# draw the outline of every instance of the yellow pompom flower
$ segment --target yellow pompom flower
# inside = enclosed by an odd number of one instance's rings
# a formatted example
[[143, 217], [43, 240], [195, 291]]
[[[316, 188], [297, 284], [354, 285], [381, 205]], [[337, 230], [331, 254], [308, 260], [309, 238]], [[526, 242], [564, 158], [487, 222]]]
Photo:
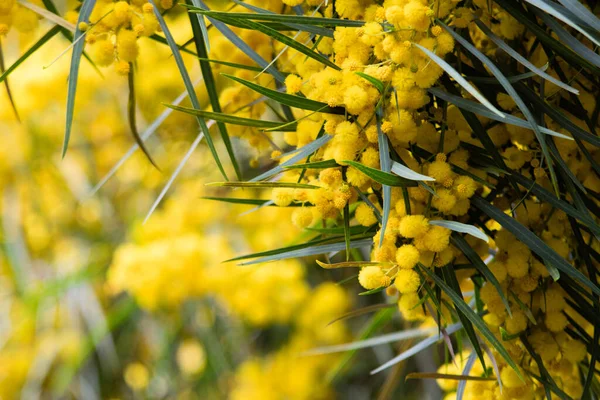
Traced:
[[409, 244], [405, 244], [398, 248], [396, 255], [396, 262], [399, 267], [405, 269], [410, 269], [414, 268], [419, 261], [420, 257], [420, 253], [415, 246]]
[[414, 238], [423, 235], [428, 231], [429, 227], [428, 219], [427, 219], [422, 215], [408, 215], [403, 217], [400, 221], [399, 230], [400, 235], [406, 238]]
[[416, 292], [408, 293], [401, 295], [398, 304], [399, 311], [401, 312], [404, 319], [411, 321], [423, 319], [424, 315], [421, 305], [421, 300]]
[[113, 43], [106, 39], [102, 39], [97, 41], [92, 47], [93, 51], [93, 58], [97, 65], [102, 66], [107, 66], [111, 64], [114, 60], [115, 54], [114, 55], [115, 49]]
[[130, 71], [131, 65], [130, 67], [130, 63], [123, 60], [119, 61], [115, 64], [115, 69], [117, 73], [118, 74], [124, 76], [128, 75]]
[[271, 198], [274, 203], [278, 206], [283, 207], [289, 206], [293, 200], [293, 191], [287, 188], [277, 188], [272, 191]]
[[119, 59], [124, 61], [131, 62], [135, 61], [138, 55], [137, 35], [134, 31], [125, 29], [121, 29], [117, 36], [117, 51]]
[[307, 207], [301, 207], [293, 211], [292, 217], [292, 221], [294, 225], [300, 228], [305, 228], [309, 226], [313, 221], [313, 213], [311, 209]]
[[563, 331], [568, 324], [568, 321], [565, 315], [561, 312], [556, 311], [554, 312], [550, 312], [546, 314], [544, 322], [549, 331], [558, 332]]
[[443, 213], [448, 213], [453, 209], [456, 204], [457, 199], [451, 191], [447, 189], [440, 189], [436, 191], [436, 195], [432, 200], [432, 205], [438, 210]]
[[449, 244], [449, 240], [451, 232], [449, 229], [443, 227], [437, 226], [432, 226], [426, 234], [422, 238], [427, 249], [433, 252], [440, 252], [447, 248]]
[[362, 287], [368, 290], [376, 289], [381, 287], [385, 287], [390, 286], [391, 280], [382, 270], [382, 269], [376, 266], [368, 266], [361, 269], [358, 278], [359, 282]]
[[399, 292], [403, 294], [416, 292], [420, 285], [420, 278], [417, 272], [412, 269], [400, 269], [397, 274], [394, 283]]
[[507, 366], [502, 369], [501, 374], [501, 379], [504, 386], [510, 389], [519, 388], [525, 385], [525, 383], [519, 376], [513, 368], [509, 366]]
[[302, 88], [303, 83], [301, 78], [299, 76], [292, 74], [291, 74], [286, 77], [285, 81], [286, 91], [289, 94], [294, 94], [300, 92]]
[[471, 178], [467, 176], [459, 176], [453, 181], [454, 186], [454, 190], [455, 196], [459, 199], [464, 199], [471, 198], [474, 194], [477, 188], [477, 183]]
[[428, 170], [428, 175], [434, 179], [439, 182], [443, 182], [447, 179], [452, 177], [453, 175], [450, 164], [444, 161], [440, 160], [436, 160], [429, 165]]
[[528, 321], [526, 316], [523, 312], [519, 311], [512, 311], [512, 318], [507, 316], [505, 323], [505, 328], [509, 334], [516, 334], [526, 330]]
[[369, 100], [368, 94], [364, 89], [357, 85], [353, 85], [347, 89], [344, 94], [344, 103], [347, 109], [350, 114], [358, 114], [362, 112], [367, 105]]
[[369, 205], [365, 203], [360, 203], [357, 207], [355, 211], [355, 215], [357, 222], [363, 226], [370, 226], [377, 223], [377, 219], [373, 209]]

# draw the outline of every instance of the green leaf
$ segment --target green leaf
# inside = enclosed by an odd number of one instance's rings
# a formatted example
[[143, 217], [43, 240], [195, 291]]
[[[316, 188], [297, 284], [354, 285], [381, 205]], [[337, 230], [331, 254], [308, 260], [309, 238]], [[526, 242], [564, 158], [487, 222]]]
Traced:
[[[203, 16], [197, 15], [189, 14], [190, 23], [192, 28], [193, 36], [197, 52], [200, 58], [207, 58], [209, 50], [209, 41], [207, 29]], [[206, 61], [199, 60], [202, 74], [209, 99], [212, 109], [217, 113], [221, 113], [222, 111], [214, 77], [210, 63]], [[226, 125], [222, 122], [217, 120], [217, 126], [238, 180], [241, 180], [241, 171], [235, 155]], [[199, 5], [198, 0], [186, 0], [187, 4], [192, 4]], [[204, 135], [208, 135], [207, 131]]]
[[75, 33], [73, 39], [73, 47], [68, 80], [68, 86], [66, 110], [66, 123], [65, 134], [62, 152], [62, 158], [66, 155], [71, 133], [77, 85], [80, 62], [85, 42], [81, 37], [84, 33], [79, 28], [80, 23], [83, 22], [88, 23], [91, 14], [95, 4], [95, 0], [83, 0], [83, 2], [79, 13]]
[[435, 179], [426, 175], [420, 174], [401, 164], [392, 160], [391, 172], [392, 172], [401, 177], [409, 180], [420, 181], [435, 181]]
[[380, 170], [368, 167], [358, 162], [352, 161], [344, 161], [344, 162], [360, 171], [376, 182], [385, 185], [397, 187], [412, 187], [417, 186], [417, 181], [408, 180], [392, 174], [384, 172]]
[[284, 169], [322, 169], [340, 167], [334, 159], [329, 159], [331, 160], [327, 160], [312, 162], [308, 163], [285, 166]]
[[[334, 38], [334, 31], [330, 29], [319, 26], [304, 24], [288, 23], [282, 22], [283, 25], [288, 26], [296, 30], [312, 33], [318, 35]], [[293, 16], [284, 15], [280, 14], [257, 7], [243, 2], [238, 0], [232, 0], [237, 4], [258, 13], [265, 14], [280, 16], [292, 17]], [[314, 15], [318, 9], [313, 12]]]
[[505, 360], [510, 367], [514, 370], [521, 380], [524, 380], [518, 367], [502, 344], [489, 329], [485, 322], [469, 307], [458, 293], [452, 289], [439, 277], [422, 264], [418, 264], [419, 268], [425, 272], [446, 295], [451, 299], [456, 309], [461, 311], [464, 316], [476, 327], [481, 334]]
[[462, 236], [456, 233], [453, 233], [450, 238], [451, 244], [461, 251], [473, 265], [483, 276], [486, 280], [488, 282], [494, 286], [500, 297], [507, 311], [508, 315], [512, 317], [510, 306], [501, 286], [497, 279], [486, 264], [481, 259], [477, 253]]
[[127, 108], [128, 120], [130, 131], [135, 141], [140, 148], [154, 167], [160, 170], [160, 169], [154, 161], [151, 156], [142, 139], [139, 134], [137, 129], [136, 118], [136, 106], [135, 83], [135, 76], [134, 67], [132, 63], [130, 63], [130, 69], [128, 75], [128, 87], [129, 91]]
[[540, 257], [545, 262], [549, 263], [562, 272], [581, 283], [592, 290], [595, 294], [600, 294], [600, 288], [591, 282], [588, 278], [566, 261], [536, 235], [527, 228], [511, 217], [507, 215], [484, 199], [477, 195], [471, 197], [471, 203], [510, 232], [521, 242], [526, 245], [529, 249]]
[[[216, 29], [226, 38], [258, 65], [268, 73], [272, 75], [278, 82], [283, 83], [285, 80], [285, 76], [272, 65], [271, 65], [236, 34], [227, 25], [222, 22], [208, 16], [209, 20]], [[208, 8], [202, 0], [197, 0], [202, 7], [204, 9], [208, 10]]]
[[578, 18], [585, 22], [591, 27], [597, 31], [600, 31], [600, 20], [591, 12], [577, 0], [558, 0], [563, 6], [571, 12]]
[[546, 160], [551, 179], [556, 195], [559, 196], [559, 189], [556, 175], [545, 138], [541, 133], [536, 122], [535, 118], [532, 113], [513, 87], [500, 70], [490, 59], [456, 32], [437, 19], [437, 23], [453, 36], [455, 40], [484, 64], [498, 80], [525, 116], [539, 143], [544, 157]]
[[514, 50], [499, 37], [493, 33], [491, 29], [480, 20], [476, 18], [475, 22], [480, 29], [500, 48], [503, 50], [518, 62], [540, 77], [574, 94], [579, 94], [579, 90], [572, 87], [553, 77], [537, 67], [524, 57]]
[[244, 85], [257, 92], [279, 103], [292, 107], [307, 110], [325, 113], [343, 115], [345, 114], [345, 109], [342, 107], [330, 107], [325, 103], [308, 99], [304, 97], [282, 93], [276, 90], [266, 88], [258, 84], [227, 74], [222, 74], [226, 77]]
[[[390, 175], [391, 167], [391, 159], [388, 139], [387, 137], [381, 128], [382, 112], [382, 108], [378, 107], [376, 111], [379, 155], [380, 160], [381, 172]], [[391, 210], [391, 185], [383, 184], [382, 193], [383, 191], [383, 207], [381, 228], [380, 235], [379, 246], [382, 246], [387, 224]]]
[[[261, 120], [239, 117], [226, 113], [205, 111], [192, 108], [170, 105], [171, 104], [162, 103], [167, 107], [171, 108], [177, 111], [183, 112], [192, 115], [198, 116], [205, 119], [210, 119], [221, 122], [236, 125], [260, 128], [272, 128], [281, 126], [280, 122]], [[295, 131], [297, 126], [296, 124], [292, 124], [281, 128], [281, 131]]]
[[376, 88], [377, 88], [379, 92], [383, 94], [385, 90], [385, 86], [383, 82], [378, 79], [366, 74], [362, 72], [355, 72], [355, 74], [361, 77], [366, 80], [370, 83]]
[[[163, 37], [156, 34], [153, 34], [148, 38], [158, 43], [163, 44], [169, 46], [168, 40]], [[181, 52], [192, 55], [193, 56], [198, 58], [198, 54], [188, 49], [183, 45], [177, 45]]]
[[284, 171], [284, 167], [290, 165], [294, 164], [299, 161], [310, 156], [313, 153], [318, 150], [334, 137], [330, 135], [322, 135], [319, 138], [300, 148], [296, 149], [294, 156], [290, 158], [268, 171], [250, 180], [250, 182], [253, 182], [261, 180]]
[[488, 236], [475, 226], [454, 221], [440, 220], [430, 220], [429, 223], [431, 225], [440, 226], [448, 229], [455, 232], [465, 233], [482, 240], [486, 242], [490, 242]]
[[350, 213], [349, 204], [346, 204], [343, 211], [344, 227], [345, 251], [346, 249], [346, 261], [349, 261], [351, 247], [350, 246], [351, 240], [350, 235], [351, 237], [350, 228]]
[[501, 118], [504, 118], [503, 113], [494, 106], [468, 82], [464, 79], [460, 73], [444, 60], [428, 49], [416, 43], [411, 43], [418, 48], [436, 63], [461, 86], [487, 108]]
[[[201, 109], [197, 96], [178, 47], [169, 29], [154, 0], [148, 0], [153, 6], [154, 13], [164, 34], [172, 53], [183, 81], [192, 105], [196, 109]], [[223, 177], [228, 180], [227, 176], [224, 170], [208, 128], [204, 119], [197, 116], [196, 119], [203, 133], [215, 161]]]
[[[278, 254], [264, 257], [243, 263], [240, 265], [248, 265], [294, 258], [304, 257], [330, 253], [331, 252], [337, 252], [345, 250], [346, 246], [344, 239], [342, 239], [336, 243], [326, 244], [314, 246], [306, 247], [302, 249], [283, 252]], [[355, 239], [351, 241], [350, 246], [352, 248], [366, 247], [372, 244], [372, 237], [362, 239]]]
[[233, 182], [230, 181], [226, 182], [217, 182], [207, 183], [206, 186], [232, 187], [247, 188], [254, 188], [258, 189], [269, 188], [286, 188], [309, 189], [318, 189], [321, 187], [312, 185], [292, 182]]
[[529, 3], [560, 20], [582, 34], [595, 44], [596, 46], [600, 46], [600, 41], [597, 40], [597, 38], [590, 34], [567, 16], [551, 5], [553, 3], [537, 0], [525, 0]]
[[540, 108], [543, 112], [549, 116], [563, 128], [569, 131], [572, 135], [597, 147], [600, 147], [600, 137], [590, 134], [592, 133], [587, 132], [572, 122], [570, 118], [558, 110], [558, 108], [550, 105], [530, 88], [520, 83], [518, 83], [517, 88], [525, 98], [535, 106]]
[[284, 14], [250, 13], [239, 13], [212, 11], [208, 11], [201, 8], [189, 7], [190, 12], [197, 12], [220, 20], [227, 19], [236, 19], [241, 21], [250, 20], [268, 22], [276, 22], [288, 25], [294, 24], [299, 25], [307, 25], [327, 27], [333, 28], [338, 27], [360, 27], [364, 26], [365, 22], [338, 18], [325, 18]]
[[375, 294], [380, 293], [386, 290], [386, 287], [384, 286], [377, 288], [362, 292], [358, 293], [359, 296], [367, 296]]
[[221, 13], [210, 11], [198, 11], [204, 14], [227, 24], [242, 28], [261, 32], [268, 36], [269, 36], [283, 44], [288, 46], [309, 57], [327, 66], [340, 71], [341, 68], [324, 56], [312, 49], [304, 45], [290, 37], [266, 25], [252, 21], [247, 16], [265, 16], [269, 14], [250, 14], [246, 13], [240, 14], [244, 17], [237, 19], [231, 16], [235, 13]]
[[533, 18], [523, 8], [519, 3], [512, 0], [495, 0], [495, 2], [529, 30], [533, 33], [535, 37], [565, 59], [569, 64], [573, 65], [582, 66], [589, 69], [596, 74], [600, 74], [600, 68], [578, 55], [568, 48], [560, 41], [555, 39]]
[[[530, 124], [524, 120], [507, 113], [503, 113], [504, 118], [500, 119], [497, 115], [491, 112], [486, 108], [479, 104], [461, 97], [452, 95], [442, 90], [435, 88], [429, 88], [428, 92], [456, 106], [457, 107], [493, 120], [521, 127], [528, 129], [532, 129]], [[573, 138], [560, 133], [538, 125], [538, 129], [543, 133], [553, 136], [568, 140], [573, 140]]]
[[[486, 370], [486, 366], [482, 349], [472, 323], [468, 316], [463, 313], [459, 307], [455, 305], [455, 309], [472, 346], [479, 358], [484, 371]], [[451, 264], [449, 264], [441, 268], [444, 279], [448, 285], [455, 293], [458, 298], [465, 304], [464, 301], [459, 283], [456, 277], [456, 274]], [[476, 315], [474, 311], [472, 315]], [[468, 306], [468, 309], [472, 311]]]
[[201, 199], [218, 201], [228, 203], [249, 205], [262, 206], [269, 202], [268, 200], [254, 199], [237, 198], [227, 197], [201, 197]]
[[[17, 120], [17, 121], [21, 122], [19, 115], [16, 105], [13, 98], [8, 79], [6, 78], [5, 77], [4, 82], [8, 99], [13, 110], [13, 112]], [[0, 41], [0, 71], [2, 74], [3, 77], [5, 73], [5, 68], [4, 55], [1, 43]]]
[[217, 60], [213, 59], [198, 57], [199, 60], [209, 62], [211, 63], [223, 65], [237, 69], [242, 69], [256, 72], [260, 72], [264, 70], [263, 69], [259, 67], [255, 67], [237, 63], [229, 62], [221, 60]]

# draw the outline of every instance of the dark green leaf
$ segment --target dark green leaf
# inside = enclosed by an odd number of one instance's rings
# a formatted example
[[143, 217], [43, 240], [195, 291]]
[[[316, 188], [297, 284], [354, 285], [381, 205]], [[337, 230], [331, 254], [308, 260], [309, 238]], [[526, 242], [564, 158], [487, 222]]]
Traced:
[[65, 134], [62, 152], [63, 157], [66, 155], [71, 133], [77, 85], [80, 62], [85, 42], [81, 37], [84, 33], [79, 28], [80, 23], [83, 22], [88, 23], [91, 14], [95, 4], [95, 0], [84, 0], [80, 10], [73, 39], [73, 47], [68, 80], [68, 86], [66, 112], [66, 123]]
[[222, 74], [225, 76], [244, 85], [257, 92], [282, 104], [292, 107], [307, 110], [325, 113], [344, 115], [346, 110], [342, 107], [330, 107], [325, 103], [308, 99], [303, 97], [280, 92], [276, 90], [266, 88], [260, 85], [228, 74]]
[[[207, 58], [209, 50], [209, 42], [207, 29], [203, 15], [197, 15], [189, 14], [190, 23], [192, 28], [193, 36], [197, 52], [200, 58]], [[200, 59], [200, 67], [211, 106], [215, 113], [221, 113], [222, 111], [216, 84], [210, 63]], [[235, 155], [226, 125], [222, 122], [217, 120], [217, 126], [238, 180], [241, 180], [241, 171]], [[199, 5], [198, 0], [186, 0], [187, 4], [194, 4]], [[207, 131], [204, 135], [208, 135]]]
[[322, 169], [339, 167], [339, 166], [334, 159], [329, 159], [331, 160], [326, 160], [313, 162], [302, 164], [290, 165], [283, 168], [287, 169]]
[[585, 286], [591, 289], [595, 294], [600, 294], [600, 288], [589, 280], [588, 278], [566, 261], [536, 235], [527, 228], [514, 219], [479, 196], [476, 195], [471, 198], [471, 203], [514, 235], [520, 241], [526, 245], [529, 249], [540, 257], [545, 262], [549, 263], [562, 272], [577, 280]]
[[368, 167], [358, 162], [352, 161], [343, 161], [353, 167], [357, 169], [366, 175], [373, 180], [383, 185], [398, 187], [412, 187], [417, 186], [417, 181], [408, 180], [392, 174], [384, 172], [380, 170]]
[[385, 89], [384, 83], [378, 79], [366, 74], [362, 72], [355, 72], [355, 74], [361, 77], [366, 80], [370, 83], [376, 88], [377, 88], [380, 93], [383, 93]]
[[[239, 117], [226, 113], [205, 111], [192, 108], [171, 105], [169, 104], [163, 104], [167, 107], [189, 114], [198, 116], [206, 119], [210, 119], [221, 122], [236, 125], [246, 126], [260, 128], [272, 128], [281, 126], [281, 123], [272, 121], [251, 119], [249, 118]], [[295, 123], [282, 128], [281, 131], [295, 131], [297, 126]]]
[[520, 370], [502, 344], [490, 330], [486, 324], [479, 315], [478, 315], [468, 306], [457, 292], [449, 287], [442, 279], [432, 272], [426, 267], [421, 264], [419, 264], [420, 269], [424, 271], [435, 283], [442, 290], [448, 295], [457, 309], [461, 311], [464, 316], [474, 325], [485, 338], [504, 359], [510, 367], [514, 369], [518, 376], [523, 380]]
[[136, 118], [136, 106], [135, 83], [135, 76], [134, 67], [132, 63], [130, 63], [130, 69], [128, 75], [128, 86], [129, 92], [127, 109], [128, 113], [128, 121], [131, 133], [135, 141], [152, 164], [156, 168], [160, 170], [157, 165], [152, 158], [142, 139], [139, 134], [137, 129]]
[[[165, 36], [167, 42], [170, 48], [187, 91], [193, 108], [197, 109], [201, 109], [199, 101], [183, 60], [178, 47], [169, 29], [154, 0], [149, 0], [149, 3], [153, 5], [154, 13]], [[204, 119], [197, 116], [196, 119], [203, 133], [215, 161], [222, 175], [226, 180], [228, 179], [221, 162], [208, 128]]]

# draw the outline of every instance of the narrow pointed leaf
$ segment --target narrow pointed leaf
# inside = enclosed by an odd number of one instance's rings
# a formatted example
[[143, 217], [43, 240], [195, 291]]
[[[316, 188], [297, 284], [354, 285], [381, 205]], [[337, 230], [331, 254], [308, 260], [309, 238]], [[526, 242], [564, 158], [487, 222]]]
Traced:
[[512, 85], [496, 65], [485, 55], [460, 35], [440, 21], [436, 21], [463, 47], [472, 54], [487, 67], [501, 84], [525, 116], [531, 128], [534, 132], [537, 140], [540, 145], [543, 154], [546, 160], [551, 179], [555, 192], [558, 197], [559, 191], [558, 182], [545, 138], [540, 131], [534, 116]]
[[[192, 108], [171, 105], [169, 104], [164, 104], [165, 106], [177, 111], [183, 112], [192, 115], [198, 116], [202, 118], [209, 119], [235, 125], [246, 126], [260, 128], [272, 128], [281, 126], [280, 122], [253, 119], [240, 117], [226, 113], [199, 110]], [[281, 131], [295, 131], [297, 126], [295, 123], [281, 128]]]
[[453, 303], [471, 322], [478, 330], [480, 333], [494, 348], [505, 360], [510, 367], [514, 370], [521, 379], [523, 378], [519, 369], [503, 345], [489, 329], [481, 317], [474, 312], [455, 291], [448, 286], [444, 281], [426, 267], [420, 265], [420, 269], [424, 271], [444, 292], [451, 299]]
[[[416, 344], [407, 350], [370, 372], [371, 376], [372, 375], [376, 374], [417, 354], [439, 341], [443, 339], [443, 335], [439, 333], [426, 339]], [[458, 323], [446, 327], [446, 330], [449, 336], [462, 328], [462, 324]], [[435, 331], [439, 330], [435, 326]]]
[[568, 85], [546, 73], [541, 69], [537, 67], [524, 57], [514, 50], [499, 37], [493, 33], [491, 29], [480, 20], [478, 18], [475, 22], [480, 29], [500, 48], [521, 64], [542, 78], [574, 94], [579, 94], [580, 91]]
[[358, 162], [352, 161], [345, 161], [343, 162], [357, 169], [375, 181], [383, 185], [393, 186], [398, 187], [412, 187], [417, 186], [417, 182], [399, 177], [399, 176], [384, 172], [380, 170], [368, 167]]
[[[529, 129], [531, 129], [531, 125], [526, 121], [507, 113], [503, 113], [504, 118], [500, 118], [496, 115], [480, 104], [461, 97], [452, 95], [438, 88], [431, 88], [427, 90], [432, 94], [460, 108], [493, 120]], [[560, 133], [538, 125], [538, 129], [543, 133], [553, 136], [568, 140], [573, 140], [573, 138]], [[593, 136], [583, 131], [586, 137], [593, 141]], [[600, 143], [600, 139], [596, 139]]]
[[401, 164], [397, 162], [392, 161], [391, 173], [392, 172], [403, 178], [416, 181], [435, 181], [435, 179], [426, 175], [420, 174]]
[[250, 20], [268, 22], [276, 22], [288, 25], [294, 24], [318, 26], [334, 28], [337, 27], [360, 27], [364, 26], [365, 22], [361, 21], [337, 18], [327, 18], [293, 15], [288, 14], [254, 13], [240, 13], [213, 11], [209, 11], [199, 8], [189, 7], [191, 12], [198, 12], [212, 17], [218, 19], [229, 18], [243, 20]]
[[318, 189], [321, 187], [312, 185], [292, 182], [231, 182], [217, 182], [207, 183], [206, 186], [230, 187], [245, 188], [263, 189], [264, 188], [287, 188], [310, 189]]
[[486, 242], [490, 242], [488, 236], [475, 226], [454, 221], [440, 220], [430, 220], [428, 224], [439, 226], [446, 228], [455, 232], [466, 233], [472, 236], [482, 240]]
[[[154, 13], [165, 36], [167, 42], [170, 48], [187, 92], [194, 109], [201, 109], [201, 107], [193, 85], [188, 73], [179, 49], [167, 25], [154, 0], [149, 0], [149, 3], [153, 5]], [[223, 177], [227, 180], [227, 176], [224, 170], [206, 123], [204, 119], [197, 116], [196, 119], [200, 127], [215, 161]]]
[[416, 43], [412, 44], [417, 47], [437, 64], [463, 88], [479, 101], [487, 108], [494, 113], [500, 118], [504, 118], [503, 113], [494, 106], [468, 82], [464, 79], [460, 73], [444, 60], [428, 49]]
[[595, 44], [596, 46], [600, 46], [600, 41], [593, 35], [589, 34], [586, 30], [579, 26], [576, 22], [572, 20], [566, 15], [562, 13], [548, 2], [539, 0], [524, 0], [529, 3], [551, 15], [568, 25], [582, 34]]
[[235, 13], [221, 13], [210, 11], [198, 11], [215, 19], [217, 19], [227, 24], [242, 28], [261, 32], [287, 46], [327, 66], [340, 71], [340, 67], [331, 61], [326, 57], [288, 36], [266, 25], [252, 21], [247, 17], [257, 15], [264, 16], [268, 14], [242, 14], [243, 18], [237, 19], [231, 16]]
[[461, 251], [473, 265], [483, 276], [486, 280], [488, 282], [494, 286], [504, 305], [508, 315], [512, 317], [512, 314], [509, 303], [503, 291], [502, 287], [490, 269], [483, 261], [477, 253], [462, 236], [456, 233], [453, 233], [450, 238], [451, 244]]
[[[330, 253], [331, 252], [339, 252], [345, 250], [346, 245], [342, 237], [342, 242], [336, 243], [313, 246], [302, 249], [265, 257], [242, 263], [240, 265], [248, 265], [266, 262], [276, 261], [286, 259], [304, 257]], [[352, 240], [350, 244], [350, 248], [359, 248], [368, 246], [372, 244], [372, 238], [366, 238], [368, 239]]]
[[324, 135], [319, 138], [308, 144], [299, 149], [295, 155], [277, 166], [266, 172], [252, 179], [250, 182], [256, 182], [274, 175], [283, 172], [286, 166], [292, 165], [307, 157], [319, 149], [334, 137], [330, 135]]
[[[200, 66], [211, 106], [214, 112], [221, 113], [222, 111], [216, 84], [210, 63], [206, 61], [202, 61], [202, 58], [207, 58], [210, 48], [208, 34], [203, 15], [197, 15], [189, 14], [190, 23], [192, 28], [193, 38], [199, 58]], [[226, 125], [222, 122], [216, 119], [219, 132], [228, 154], [230, 160], [238, 179], [241, 180], [241, 171], [235, 155]], [[199, 0], [186, 0], [188, 4], [200, 5]], [[207, 131], [204, 135], [208, 135]]]
[[157, 165], [152, 158], [143, 141], [141, 138], [137, 129], [136, 118], [136, 104], [134, 67], [130, 62], [130, 70], [128, 74], [128, 84], [129, 92], [127, 109], [128, 117], [128, 121], [131, 133], [136, 143], [141, 149], [153, 166], [159, 170], [160, 170]]
[[322, 169], [340, 167], [334, 159], [329, 159], [331, 160], [326, 160], [307, 163], [303, 164], [290, 165], [283, 168], [287, 169]]
[[65, 134], [62, 152], [63, 157], [66, 155], [71, 133], [77, 86], [79, 67], [85, 41], [81, 40], [81, 36], [85, 34], [78, 28], [81, 22], [89, 23], [89, 16], [90, 16], [95, 4], [95, 0], [84, 0], [80, 10], [73, 40], [74, 44], [72, 54], [69, 72], [66, 112], [66, 123]]
[[355, 74], [361, 77], [366, 80], [370, 83], [376, 88], [377, 88], [380, 93], [383, 93], [385, 89], [384, 83], [378, 79], [366, 74], [362, 72], [355, 72]]
[[325, 103], [308, 99], [303, 97], [280, 92], [276, 90], [266, 88], [260, 85], [228, 74], [222, 74], [226, 77], [244, 85], [257, 92], [271, 99], [288, 106], [301, 109], [326, 113], [344, 115], [346, 110], [342, 107], [330, 107]]
[[557, 268], [560, 271], [568, 275], [590, 289], [595, 293], [600, 295], [600, 289], [597, 285], [593, 283], [584, 275], [565, 260], [537, 236], [527, 228], [511, 217], [507, 215], [484, 199], [477, 195], [471, 199], [471, 203], [510, 232], [520, 241], [526, 245], [530, 250], [538, 255], [541, 259]]

